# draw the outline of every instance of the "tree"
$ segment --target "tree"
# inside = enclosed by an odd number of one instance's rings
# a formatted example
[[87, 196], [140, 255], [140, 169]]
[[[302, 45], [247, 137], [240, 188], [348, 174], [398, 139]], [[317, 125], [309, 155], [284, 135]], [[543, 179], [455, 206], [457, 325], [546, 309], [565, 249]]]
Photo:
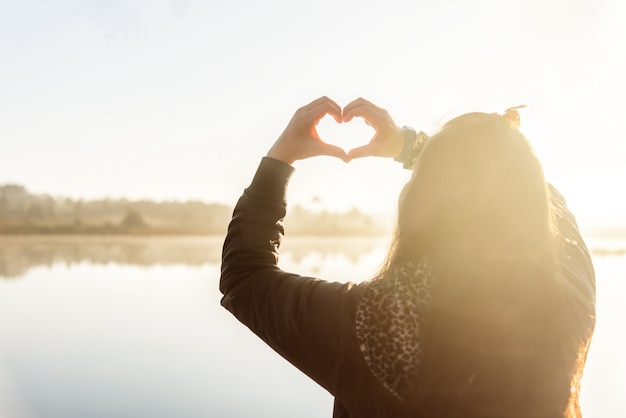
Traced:
[[147, 225], [145, 221], [139, 212], [134, 208], [129, 206], [126, 211], [126, 213], [120, 224], [121, 227], [125, 229], [134, 229], [145, 228]]

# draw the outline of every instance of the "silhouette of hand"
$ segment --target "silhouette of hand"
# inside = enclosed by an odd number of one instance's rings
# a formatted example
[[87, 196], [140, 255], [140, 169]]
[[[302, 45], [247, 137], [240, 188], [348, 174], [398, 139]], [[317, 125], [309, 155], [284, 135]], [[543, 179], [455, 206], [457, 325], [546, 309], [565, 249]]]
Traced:
[[395, 158], [401, 154], [404, 144], [404, 134], [401, 128], [397, 127], [387, 111], [362, 98], [358, 98], [346, 106], [343, 110], [342, 122], [349, 122], [354, 117], [362, 117], [367, 125], [371, 126], [376, 132], [368, 144], [353, 149], [348, 152], [348, 160], [370, 156], [386, 157]]
[[338, 123], [342, 123], [342, 110], [334, 101], [324, 96], [297, 110], [286, 128], [266, 155], [292, 165], [294, 161], [321, 155], [337, 157], [347, 162], [348, 158], [344, 150], [334, 145], [328, 144], [321, 140], [316, 129], [317, 123], [327, 114], [332, 115]]

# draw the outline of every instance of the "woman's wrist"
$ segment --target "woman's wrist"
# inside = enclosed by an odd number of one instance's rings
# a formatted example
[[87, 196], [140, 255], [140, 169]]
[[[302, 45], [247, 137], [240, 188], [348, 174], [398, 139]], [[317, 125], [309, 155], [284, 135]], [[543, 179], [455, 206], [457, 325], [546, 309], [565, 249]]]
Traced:
[[395, 159], [399, 158], [402, 154], [406, 145], [406, 140], [405, 127], [400, 128], [396, 128], [396, 132], [392, 135], [389, 141], [390, 145], [389, 146], [389, 153], [388, 155]]
[[406, 169], [412, 169], [418, 155], [423, 147], [424, 144], [429, 137], [428, 135], [421, 131], [417, 132], [411, 128], [405, 126], [401, 128], [403, 135], [403, 147], [401, 153], [393, 160], [403, 163], [403, 167]]
[[278, 147], [276, 143], [270, 149], [266, 155], [268, 157], [282, 162], [289, 165], [293, 165], [295, 159], [287, 152], [285, 152]]

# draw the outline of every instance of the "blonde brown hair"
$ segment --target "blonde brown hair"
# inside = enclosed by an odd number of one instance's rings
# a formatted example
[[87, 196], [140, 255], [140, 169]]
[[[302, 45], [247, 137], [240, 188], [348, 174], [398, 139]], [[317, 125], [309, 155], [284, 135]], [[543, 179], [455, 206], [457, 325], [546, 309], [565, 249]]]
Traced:
[[414, 172], [400, 199], [397, 229], [385, 268], [426, 257], [433, 266], [432, 300], [422, 326], [423, 342], [420, 372], [414, 384], [415, 394], [411, 401], [424, 417], [538, 417], [571, 418], [580, 416], [578, 392], [590, 334], [586, 308], [564, 281], [559, 262], [559, 235], [555, 225], [550, 192], [541, 166], [525, 136], [500, 115], [471, 113], [451, 120], [431, 139], [417, 160]]

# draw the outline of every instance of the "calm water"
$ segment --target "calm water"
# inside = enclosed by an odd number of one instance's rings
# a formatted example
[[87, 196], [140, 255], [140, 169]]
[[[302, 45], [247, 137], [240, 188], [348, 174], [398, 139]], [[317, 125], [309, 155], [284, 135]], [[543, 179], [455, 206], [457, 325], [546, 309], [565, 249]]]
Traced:
[[[332, 397], [269, 349], [219, 305], [218, 278], [221, 238], [180, 239], [60, 238], [0, 238], [0, 418], [46, 417], [329, 417], [332, 409]], [[591, 241], [598, 280], [598, 314], [597, 327], [583, 383], [582, 405], [585, 418], [626, 417], [626, 240]], [[284, 244], [281, 264], [284, 269], [341, 281], [371, 277], [386, 251], [385, 239], [326, 238], [312, 239], [289, 237]]]

